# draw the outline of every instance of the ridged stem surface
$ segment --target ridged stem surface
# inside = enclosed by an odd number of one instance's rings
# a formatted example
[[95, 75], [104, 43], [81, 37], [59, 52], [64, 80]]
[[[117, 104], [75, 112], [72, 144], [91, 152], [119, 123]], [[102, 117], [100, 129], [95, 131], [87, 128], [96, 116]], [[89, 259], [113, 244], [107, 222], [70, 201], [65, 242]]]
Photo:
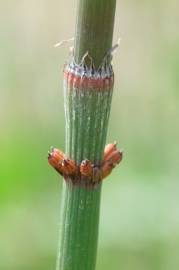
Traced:
[[95, 66], [98, 67], [101, 63], [102, 59], [110, 48], [111, 48], [113, 32], [114, 20], [115, 10], [116, 4], [116, 0], [78, 0], [78, 11], [75, 40], [75, 59], [78, 64], [81, 60], [84, 54], [88, 51], [91, 56], [93, 57]]
[[[64, 84], [64, 96], [66, 129], [66, 155], [74, 160], [78, 166], [82, 160], [88, 159], [97, 165], [101, 162], [105, 145], [112, 94], [113, 84], [111, 82], [107, 87], [105, 83], [99, 87], [91, 87], [90, 80], [88, 84], [79, 83], [77, 84], [75, 78], [70, 80], [65, 75]], [[60, 233], [60, 242], [56, 270], [94, 270], [96, 262], [100, 202], [101, 190], [101, 183], [97, 186], [88, 188], [83, 185], [75, 185], [69, 180], [64, 181], [63, 189], [62, 206]], [[112, 40], [115, 5], [115, 0], [105, 1], [107, 0], [78, 0], [78, 9], [75, 40], [75, 53], [74, 57], [75, 63], [79, 64], [84, 54], [88, 51], [93, 58], [95, 66], [99, 66], [102, 62], [105, 55], [110, 49], [112, 45]]]

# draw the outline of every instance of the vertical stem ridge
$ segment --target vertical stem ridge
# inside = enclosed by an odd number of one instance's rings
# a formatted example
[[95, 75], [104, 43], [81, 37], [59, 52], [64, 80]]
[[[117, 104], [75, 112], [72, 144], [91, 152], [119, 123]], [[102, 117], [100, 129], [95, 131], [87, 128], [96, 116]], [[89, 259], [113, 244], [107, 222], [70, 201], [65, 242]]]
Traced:
[[[66, 73], [64, 81], [64, 93], [66, 129], [66, 154], [71, 158], [79, 165], [83, 159], [88, 159], [97, 165], [101, 162], [105, 145], [112, 94], [113, 82], [113, 73], [104, 71], [111, 70], [110, 59], [106, 58], [105, 66], [100, 69], [97, 68], [103, 63], [104, 58], [111, 48], [112, 44], [113, 29], [116, 0], [78, 0], [78, 11], [76, 27], [74, 60], [66, 68]], [[57, 260], [57, 266], [56, 270], [95, 270], [97, 245], [101, 190], [102, 184], [89, 188], [81, 184], [84, 179], [76, 179], [78, 184], [74, 184], [70, 179], [66, 179], [64, 186], [61, 221], [59, 254]], [[83, 57], [87, 51], [92, 58], [96, 69], [90, 66], [90, 60], [86, 59], [80, 64]]]

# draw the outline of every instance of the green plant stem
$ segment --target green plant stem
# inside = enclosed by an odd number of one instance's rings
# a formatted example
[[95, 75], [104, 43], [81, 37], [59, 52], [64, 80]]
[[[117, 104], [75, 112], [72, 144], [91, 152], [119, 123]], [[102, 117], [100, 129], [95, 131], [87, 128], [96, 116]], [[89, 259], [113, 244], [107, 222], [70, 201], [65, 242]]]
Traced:
[[98, 227], [99, 217], [100, 193], [101, 186], [99, 185], [97, 189], [90, 191], [79, 186], [75, 186], [69, 183], [67, 186], [65, 182], [64, 186], [63, 203], [62, 210], [63, 208], [62, 216], [61, 233], [61, 242], [60, 257], [57, 263], [57, 269], [65, 269], [72, 270], [70, 269], [88, 270], [95, 269], [95, 265], [97, 248]]
[[[70, 181], [65, 181], [63, 188], [62, 208], [60, 232], [60, 243], [57, 261], [57, 270], [94, 270], [95, 268], [97, 247], [99, 216], [101, 188], [101, 183], [96, 187], [86, 187], [81, 184], [75, 185]], [[66, 129], [66, 155], [74, 160], [79, 165], [83, 159], [88, 159], [96, 164], [100, 163], [103, 157], [103, 153], [106, 140], [107, 129], [111, 102], [113, 85], [99, 89], [93, 89], [90, 87], [77, 87], [72, 84], [65, 78], [64, 86]], [[115, 0], [78, 0], [78, 9], [75, 40], [75, 62], [80, 63], [83, 56], [87, 51], [93, 58], [94, 63], [97, 68], [100, 65], [104, 57], [111, 47], [112, 43], [113, 28], [115, 8]]]
[[88, 51], [91, 56], [93, 57], [95, 66], [97, 67], [100, 65], [103, 58], [107, 52], [111, 47], [112, 43], [113, 31], [115, 10], [116, 4], [116, 0], [79, 0], [78, 3], [78, 12], [76, 28], [75, 43], [75, 59], [78, 64], [81, 60], [84, 54]]

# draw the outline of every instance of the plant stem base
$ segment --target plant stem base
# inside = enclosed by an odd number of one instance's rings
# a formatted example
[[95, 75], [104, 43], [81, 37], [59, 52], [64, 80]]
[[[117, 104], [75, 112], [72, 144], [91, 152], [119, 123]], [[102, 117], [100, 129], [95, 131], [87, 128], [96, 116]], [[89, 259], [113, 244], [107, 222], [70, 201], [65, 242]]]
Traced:
[[101, 184], [100, 184], [94, 189], [87, 189], [83, 187], [75, 185], [71, 183], [64, 182], [63, 191], [62, 206], [60, 234], [60, 246], [57, 261], [57, 270], [88, 270], [95, 269], [98, 235], [98, 230], [99, 216], [100, 206]]

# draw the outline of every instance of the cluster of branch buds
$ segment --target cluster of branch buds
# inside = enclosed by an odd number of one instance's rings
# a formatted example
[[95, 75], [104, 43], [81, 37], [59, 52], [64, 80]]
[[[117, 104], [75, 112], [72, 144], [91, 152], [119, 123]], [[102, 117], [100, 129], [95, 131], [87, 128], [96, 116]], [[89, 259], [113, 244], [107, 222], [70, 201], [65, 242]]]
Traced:
[[116, 143], [107, 144], [104, 150], [104, 156], [103, 160], [100, 165], [96, 165], [91, 162], [91, 161], [86, 159], [82, 161], [80, 165], [76, 165], [75, 161], [66, 157], [64, 153], [60, 150], [55, 148], [52, 148], [50, 152], [48, 154], [48, 161], [51, 166], [60, 174], [63, 176], [66, 181], [72, 180], [71, 181], [75, 184], [79, 183], [83, 183], [86, 185], [91, 185], [93, 186], [99, 183], [111, 173], [114, 167], [118, 164], [119, 164], [122, 159], [122, 152], [117, 150]]

